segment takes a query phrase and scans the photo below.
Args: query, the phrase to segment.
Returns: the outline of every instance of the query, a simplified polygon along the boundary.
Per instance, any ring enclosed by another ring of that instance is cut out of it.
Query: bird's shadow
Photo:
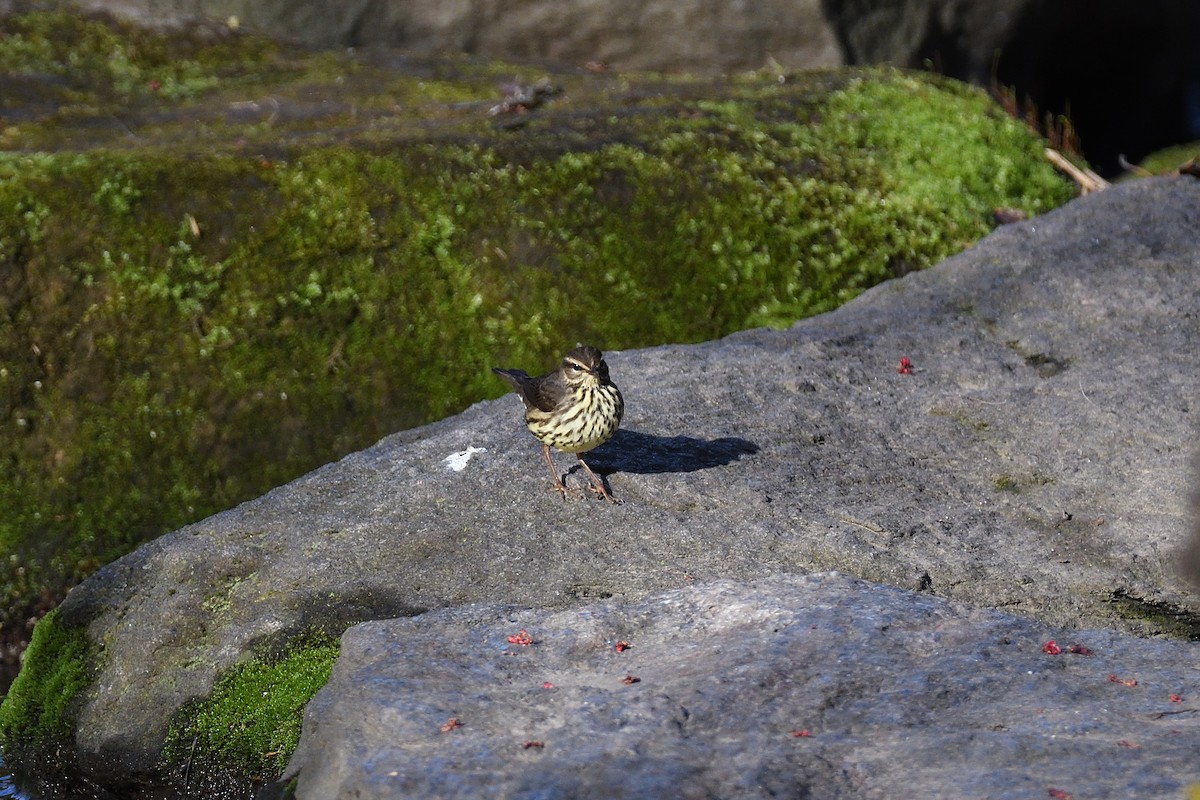
[[[735,437],[726,437],[710,440],[699,439],[687,436],[662,436],[621,429],[605,444],[587,454],[587,462],[598,474],[607,475],[619,472],[643,474],[689,472],[727,465],[741,458],[758,452],[758,446],[747,440]]]

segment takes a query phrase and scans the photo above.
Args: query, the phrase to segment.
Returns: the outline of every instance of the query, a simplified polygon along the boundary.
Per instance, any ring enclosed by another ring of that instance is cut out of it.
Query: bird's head
[[[594,387],[609,380],[608,367],[601,352],[596,347],[581,345],[571,350],[564,356],[560,369],[567,383],[572,386],[587,386]]]

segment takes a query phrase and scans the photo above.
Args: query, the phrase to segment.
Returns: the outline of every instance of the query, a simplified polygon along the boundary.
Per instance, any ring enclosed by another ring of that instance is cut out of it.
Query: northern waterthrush
[[[525,421],[529,430],[543,445],[543,454],[552,472],[555,490],[566,496],[567,491],[554,464],[550,451],[551,447],[574,454],[593,482],[593,491],[611,502],[618,502],[583,459],[582,455],[610,439],[619,427],[624,409],[623,399],[616,385],[610,380],[608,367],[600,350],[594,347],[582,345],[568,351],[557,369],[536,377],[529,376],[526,372],[493,367],[493,371],[511,384],[525,405]]]

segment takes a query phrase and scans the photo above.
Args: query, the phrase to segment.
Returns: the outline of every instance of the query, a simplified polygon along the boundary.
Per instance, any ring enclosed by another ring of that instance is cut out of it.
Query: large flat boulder
[[[705,344],[608,353],[609,365],[628,405],[623,431],[589,458],[624,504],[564,500],[550,490],[549,476],[513,396],[477,404],[458,416],[394,436],[227,512],[169,534],[106,567],[72,592],[60,611],[63,626],[83,626],[101,649],[95,683],[83,696],[74,739],[81,765],[102,782],[155,771],[171,718],[233,666],[310,631],[482,602],[562,611],[604,599],[632,603],[679,587],[830,570],[975,607],[999,609],[1057,627],[1107,627],[1131,634],[1194,633],[1200,597],[1176,570],[1186,536],[1200,345],[1200,182],[1186,177],[1135,182],[1073,202],[1057,212],[1005,227],[954,259],[876,288],[839,310],[782,330],[754,330]],[[823,668],[830,680],[859,681],[874,659],[869,647]],[[974,666],[963,659],[946,674],[947,685],[969,681]],[[862,585],[834,582],[823,588],[853,602]],[[886,594],[887,603],[933,609],[927,598]],[[735,606],[737,590],[725,588],[712,596]],[[1021,626],[989,615],[987,625]]]
[[[1064,632],[1017,617],[833,575],[770,577],[748,584],[725,581],[663,593],[636,603],[609,602],[556,613],[482,605],[443,610],[414,618],[364,623],[347,632],[332,680],[307,707],[301,744],[289,768],[299,798],[648,798],[731,798],[1046,797],[1177,798],[1200,773],[1193,760],[1200,743],[1200,698],[1193,697],[1195,644],[1147,640],[1106,630]]]

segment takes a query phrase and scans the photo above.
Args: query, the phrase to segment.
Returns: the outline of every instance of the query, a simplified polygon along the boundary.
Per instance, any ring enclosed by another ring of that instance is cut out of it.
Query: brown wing
[[[510,383],[527,408],[535,407],[544,412],[552,411],[562,395],[562,388],[559,384],[557,372],[537,377],[532,377],[522,370],[510,370],[493,367],[492,370]]]
[[[567,393],[567,389],[561,373],[554,371],[530,380],[530,385],[528,391],[529,402],[543,412],[549,412],[555,409],[562,401]]]

